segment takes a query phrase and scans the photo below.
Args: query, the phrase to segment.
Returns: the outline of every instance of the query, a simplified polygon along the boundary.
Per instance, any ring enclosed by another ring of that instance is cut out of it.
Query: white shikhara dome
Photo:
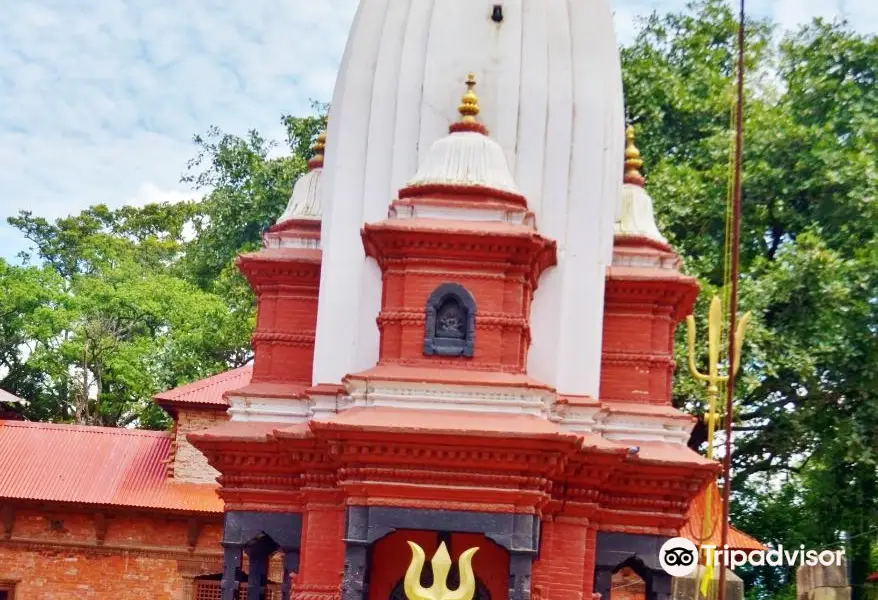
[[[542,234],[558,242],[558,265],[543,274],[531,311],[532,343],[527,363],[530,375],[570,395],[598,396],[605,270],[612,257],[613,226],[621,184],[624,117],[621,72],[609,0],[520,0],[502,3],[502,19],[493,20],[495,0],[361,0],[348,40],[330,109],[330,145],[322,178],[323,217],[321,234],[323,253],[313,383],[339,383],[345,375],[373,367],[378,357],[379,332],[374,321],[379,311],[382,285],[379,267],[365,256],[359,233],[364,223],[383,220],[400,187],[451,175],[459,180],[508,190],[525,196]],[[470,71],[478,78],[482,119],[494,142],[460,133],[447,136],[447,127],[456,121],[461,79]],[[504,156],[509,176],[497,167],[500,151]],[[478,161],[463,158],[471,150]]]

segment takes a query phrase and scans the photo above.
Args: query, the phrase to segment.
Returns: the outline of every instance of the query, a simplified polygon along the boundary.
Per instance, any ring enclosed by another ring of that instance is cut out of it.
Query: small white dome
[[[320,184],[322,168],[315,168],[300,177],[296,182],[286,208],[276,223],[282,223],[292,219],[321,219],[322,213],[322,204],[320,190]]]
[[[652,200],[644,188],[637,184],[625,183],[621,189],[617,214],[614,229],[616,235],[628,235],[645,237],[663,243],[668,243],[657,227],[654,216]]]
[[[521,193],[513,178],[501,146],[489,137],[479,132],[471,131],[458,131],[450,134],[434,142],[414,177],[408,183],[406,187],[413,187],[429,185],[445,185],[489,188],[516,194]]]
[[[654,216],[652,199],[644,188],[645,180],[640,170],[643,164],[640,153],[635,144],[635,134],[634,127],[630,125],[626,128],[625,136],[626,141],[623,183],[620,192],[614,225],[614,235],[623,235],[643,237],[665,244],[667,241],[657,227]]]

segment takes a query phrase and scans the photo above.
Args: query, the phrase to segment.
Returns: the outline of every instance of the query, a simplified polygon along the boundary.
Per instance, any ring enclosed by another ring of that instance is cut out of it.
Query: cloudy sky
[[[193,152],[191,136],[213,124],[236,134],[254,127],[270,137],[283,137],[278,121],[280,113],[307,114],[310,99],[328,101],[357,0],[31,0],[0,0],[0,171],[0,256],[11,260],[27,243],[5,220],[23,208],[52,219],[100,202],[113,206],[189,198],[192,193],[178,180]],[[878,3],[874,0],[750,0],[748,12],[773,18],[787,28],[816,16],[848,18],[859,30],[878,32]],[[622,42],[632,37],[637,16],[681,7],[685,0],[615,0],[617,30]]]

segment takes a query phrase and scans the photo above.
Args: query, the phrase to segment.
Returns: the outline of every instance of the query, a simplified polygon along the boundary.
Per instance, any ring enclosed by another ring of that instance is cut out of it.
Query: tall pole
[[[739,256],[741,217],[742,182],[743,128],[745,19],[745,0],[741,0],[737,44],[738,48],[736,105],[735,118],[735,152],[731,228],[731,249],[729,317],[729,365],[725,413],[725,451],[723,463],[723,495],[721,541],[724,550],[728,543],[730,494],[731,483],[730,478],[732,443],[733,402],[734,394],[735,360],[737,305],[737,286],[739,271]],[[726,568],[724,564],[720,567],[718,600],[726,600]]]

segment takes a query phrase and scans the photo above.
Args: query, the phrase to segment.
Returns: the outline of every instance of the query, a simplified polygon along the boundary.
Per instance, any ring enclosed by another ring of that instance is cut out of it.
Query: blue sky
[[[24,2],[0,0],[0,209],[0,257],[11,259],[28,244],[5,220],[24,208],[47,218],[57,218],[97,203],[119,206],[193,197],[179,179],[194,151],[190,138],[214,123],[229,132],[242,133],[253,127],[270,137],[283,138],[278,120],[280,113],[307,114],[310,99],[328,101],[357,0],[28,0]],[[860,31],[878,32],[878,3],[874,0],[749,0],[749,13],[771,17],[788,29],[815,16],[848,18]],[[620,41],[631,39],[637,15],[680,8],[685,0],[613,0]]]

